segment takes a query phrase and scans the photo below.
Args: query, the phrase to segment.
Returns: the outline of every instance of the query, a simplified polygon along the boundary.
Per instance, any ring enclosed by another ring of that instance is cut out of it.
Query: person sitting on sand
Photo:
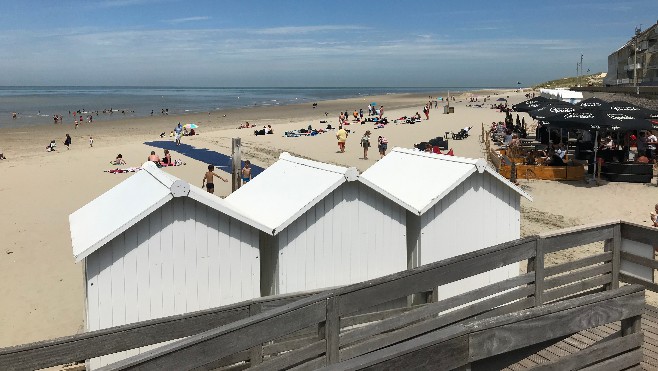
[[[56,150],[56,142],[55,140],[51,140],[51,142],[47,145],[46,150],[47,152],[51,152]]]
[[[6,158],[3,153],[2,149],[0,149],[0,160],[5,160]]]
[[[164,152],[164,157],[162,160],[162,162],[166,165],[171,165],[172,163],[171,154],[170,156],[169,150],[165,149]]]
[[[113,165],[125,165],[126,163],[127,162],[123,159],[122,154],[118,154],[115,160],[110,162]]]
[[[161,160],[158,155],[156,155],[155,151],[151,151],[150,155],[149,155],[147,160],[153,162],[157,165],[160,165]]]

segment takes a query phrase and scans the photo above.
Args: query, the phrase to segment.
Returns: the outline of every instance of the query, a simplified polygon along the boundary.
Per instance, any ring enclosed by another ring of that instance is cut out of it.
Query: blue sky
[[[481,86],[514,86],[518,80],[526,85],[576,74],[576,64],[584,54],[584,70],[607,71],[607,56],[630,39],[636,26],[649,27],[658,20],[658,0],[646,0],[456,1],[398,1],[380,0],[294,1],[95,0],[85,1],[51,0],[35,1],[0,0],[0,85],[124,85],[249,87],[254,86],[402,86],[406,87]]]

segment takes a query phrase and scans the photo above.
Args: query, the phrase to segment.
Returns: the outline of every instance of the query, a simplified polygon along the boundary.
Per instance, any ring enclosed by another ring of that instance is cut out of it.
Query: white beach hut
[[[259,297],[260,267],[258,243],[260,223],[236,212],[221,199],[159,170],[152,162],[143,164],[143,169],[73,213],[69,216],[73,251],[76,261],[85,261],[86,297],[86,329],[90,331],[172,315],[201,310]],[[90,363],[91,369],[140,352],[136,350],[94,359]]]
[[[406,222],[410,268],[438,261],[515,239],[520,238],[520,197],[531,199],[529,195],[500,175],[482,159],[472,159],[435,154],[406,149],[396,148],[359,176],[360,181],[407,209]],[[487,284],[518,275],[518,263],[481,275],[477,278],[439,288],[439,297],[449,297]]]
[[[407,266],[405,209],[357,181],[358,171],[354,168],[347,168],[304,159],[282,153],[279,160],[251,181],[226,198],[227,202],[236,209],[254,217],[259,223],[268,227],[270,231],[261,234],[261,295],[280,294],[329,287],[357,282],[404,270]]]

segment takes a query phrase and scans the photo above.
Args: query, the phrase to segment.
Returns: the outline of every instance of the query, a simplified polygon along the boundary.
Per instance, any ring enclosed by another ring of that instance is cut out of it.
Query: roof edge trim
[[[164,197],[124,224],[96,242],[77,255],[74,255],[76,263],[79,262],[87,257],[120,234],[124,232],[131,227],[136,224],[150,214],[161,207],[173,198],[173,195],[169,194]],[[69,217],[69,224],[70,222],[70,215]]]

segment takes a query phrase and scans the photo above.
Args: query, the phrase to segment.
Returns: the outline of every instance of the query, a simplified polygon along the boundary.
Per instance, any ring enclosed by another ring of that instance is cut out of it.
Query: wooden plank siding
[[[486,172],[482,174],[475,172],[462,182],[432,208],[419,217],[421,222],[420,261],[423,265],[443,260],[456,255],[467,253],[519,238],[520,228],[520,195],[508,186]],[[519,264],[514,263],[503,267],[499,267],[461,281],[439,287],[438,298],[445,298],[517,275],[519,271]]]
[[[349,284],[366,280],[405,270],[407,266],[406,235],[405,223],[406,211],[401,207],[358,182],[346,182],[332,192],[274,237],[279,259],[271,259],[268,264],[278,265],[278,276],[277,293],[281,294]],[[274,274],[274,266],[267,266],[264,271]]]
[[[87,310],[87,330],[92,331],[230,304],[260,296],[260,266],[258,246],[258,231],[189,198],[174,198],[114,239],[105,246],[87,257],[87,294],[90,299]],[[140,350],[136,349],[91,360],[89,366],[95,368],[149,349],[145,347]]]

